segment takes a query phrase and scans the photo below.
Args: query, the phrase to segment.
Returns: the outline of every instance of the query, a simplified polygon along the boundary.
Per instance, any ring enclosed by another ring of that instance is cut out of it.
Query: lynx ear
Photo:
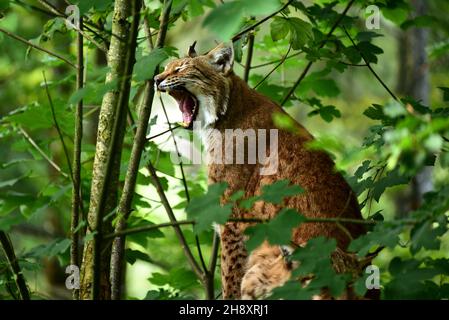
[[[196,49],[195,51],[195,46],[197,42],[198,41],[194,41],[192,45],[189,47],[188,52],[188,56],[191,58],[193,58],[197,56]]]
[[[217,71],[221,72],[226,75],[232,71],[234,60],[234,53],[232,45],[230,46],[224,44],[220,44],[215,48],[208,53],[207,56],[212,66],[217,69]]]

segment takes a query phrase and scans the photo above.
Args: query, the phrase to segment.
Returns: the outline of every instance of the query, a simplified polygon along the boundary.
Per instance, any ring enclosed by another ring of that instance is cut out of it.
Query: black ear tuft
[[[191,58],[193,58],[197,56],[197,53],[195,49],[195,44],[196,46],[197,41],[194,41],[194,42],[189,48],[188,52],[188,56]]]

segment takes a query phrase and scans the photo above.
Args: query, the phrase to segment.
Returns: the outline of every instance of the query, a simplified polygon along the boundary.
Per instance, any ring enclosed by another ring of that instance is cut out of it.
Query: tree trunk
[[[99,118],[96,148],[93,170],[88,221],[90,227],[94,226],[96,222],[103,224],[102,229],[104,233],[112,232],[111,220],[103,222],[96,215],[98,208],[105,177],[109,148],[112,137],[114,123],[121,90],[117,89],[108,92],[103,98]],[[106,77],[106,82],[122,80],[125,72],[128,39],[130,32],[130,24],[127,20],[131,14],[132,0],[116,0],[113,15],[111,41],[107,58],[110,70]],[[106,186],[104,212],[107,214],[116,209],[121,151],[121,145],[123,141],[125,122],[121,121],[119,125],[117,152],[112,155],[112,170],[110,174],[109,182]],[[93,279],[92,267],[94,262],[94,250],[93,241],[89,241],[85,246],[81,271],[80,299],[90,299]],[[100,274],[100,299],[110,299],[109,267],[111,251],[110,247],[103,243],[101,247]],[[129,88],[122,94],[129,95]],[[123,101],[128,101],[128,97],[123,97]],[[126,121],[126,116],[121,118]],[[93,231],[88,229],[88,234]]]
[[[429,68],[427,60],[426,47],[428,40],[428,30],[424,28],[413,28],[399,34],[399,62],[400,60],[398,83],[398,90],[400,94],[411,97],[425,105],[429,105]],[[431,174],[431,167],[426,167],[414,177],[408,194],[401,197],[397,200],[398,215],[405,215],[408,211],[417,209],[421,204],[424,193],[432,190],[433,186]],[[427,14],[427,4],[425,0],[413,0],[412,5],[416,16],[421,16]]]

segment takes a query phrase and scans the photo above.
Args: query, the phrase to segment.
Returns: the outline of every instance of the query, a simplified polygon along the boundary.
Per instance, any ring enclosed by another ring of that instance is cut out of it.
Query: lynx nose
[[[158,90],[163,91],[163,89],[161,89],[160,84],[163,82],[164,78],[162,74],[161,74],[154,76],[154,81],[156,86]]]

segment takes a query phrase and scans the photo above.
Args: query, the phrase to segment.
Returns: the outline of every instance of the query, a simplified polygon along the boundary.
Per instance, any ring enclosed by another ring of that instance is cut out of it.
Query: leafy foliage
[[[348,248],[360,261],[380,251],[372,263],[380,268],[382,299],[449,299],[448,269],[449,147],[449,89],[447,85],[449,43],[446,13],[449,5],[441,0],[430,2],[428,14],[417,15],[411,2],[403,0],[359,1],[343,17],[342,10],[350,1],[237,0],[220,2],[209,0],[174,0],[168,24],[169,43],[183,52],[187,42],[197,40],[201,50],[213,47],[213,39],[228,41],[241,32],[233,44],[236,61],[233,71],[242,76],[251,44],[249,33],[255,36],[248,84],[278,103],[284,102],[288,114],[277,113],[272,117],[276,127],[296,133],[300,130],[293,119],[301,119],[317,138],[307,146],[329,152],[357,195],[365,219],[369,220],[368,233],[352,241]],[[83,135],[81,159],[81,190],[83,215],[76,229],[82,232],[90,226],[85,215],[89,207],[97,137],[98,110],[105,94],[117,90],[121,79],[109,79],[104,57],[96,42],[108,47],[112,38],[113,0],[86,1],[74,1],[84,18],[85,87],[75,90],[76,70],[55,57],[0,33],[0,44],[4,52],[0,61],[0,230],[11,235],[18,259],[34,298],[46,298],[42,274],[51,279],[49,264],[56,263],[60,273],[69,264],[71,188],[70,173],[73,158],[75,105],[83,100]],[[192,220],[195,226],[182,226],[181,231],[194,258],[207,260],[212,248],[212,225],[231,221],[233,209],[247,214],[258,201],[264,201],[279,209],[278,215],[270,221],[256,222],[246,230],[246,247],[250,252],[265,240],[274,245],[290,245],[291,230],[308,221],[301,213],[284,207],[285,198],[300,195],[306,191],[284,179],[265,186],[259,196],[247,198],[243,189],[230,196],[224,183],[207,186],[205,170],[185,163],[182,168],[172,161],[172,148],[168,132],[146,143],[140,164],[128,228],[144,227],[167,221],[164,205],[155,188],[160,184],[177,218]],[[169,227],[128,235],[125,256],[129,271],[130,297],[162,300],[204,298],[204,289],[196,274],[190,270],[177,238]],[[271,299],[310,299],[324,288],[337,298],[349,284],[360,295],[366,294],[367,273],[339,274],[332,268],[332,255],[336,247],[335,240],[319,237],[298,248],[287,259],[295,266],[292,279],[272,292]],[[32,44],[57,53],[75,63],[75,31],[67,27],[62,17],[43,13],[23,2],[2,0],[0,4],[1,27],[18,35]],[[392,88],[398,63],[393,53],[397,50],[392,34],[405,34],[416,27],[427,27],[429,34],[428,53],[431,89],[429,102],[397,93],[400,99],[390,99],[371,71]],[[163,1],[145,1],[146,7],[141,13],[153,36],[150,40],[142,29],[139,33],[129,103],[128,119],[137,122],[146,81],[153,78],[156,66],[179,54],[174,47],[153,48],[160,22]],[[18,298],[14,277],[4,257],[0,255],[0,299]],[[433,189],[411,202],[400,197],[404,190],[417,185],[424,169],[432,172]],[[136,124],[128,126],[125,132],[119,176],[121,183],[126,175]],[[384,18],[380,30],[368,30],[364,22],[368,14],[362,9],[373,4],[379,7]],[[148,131],[148,136],[159,135],[173,118],[165,119],[155,103]],[[43,86],[42,69],[46,71],[55,117]],[[180,146],[189,139],[189,133],[172,130]],[[69,155],[66,159],[54,118],[58,123]],[[103,219],[115,225],[118,219],[114,210]],[[151,177],[146,166],[149,161],[154,165],[157,177]],[[215,271],[215,294],[219,294],[219,271]],[[145,282],[140,274],[143,269],[150,272]],[[83,244],[92,237],[80,237]]]

